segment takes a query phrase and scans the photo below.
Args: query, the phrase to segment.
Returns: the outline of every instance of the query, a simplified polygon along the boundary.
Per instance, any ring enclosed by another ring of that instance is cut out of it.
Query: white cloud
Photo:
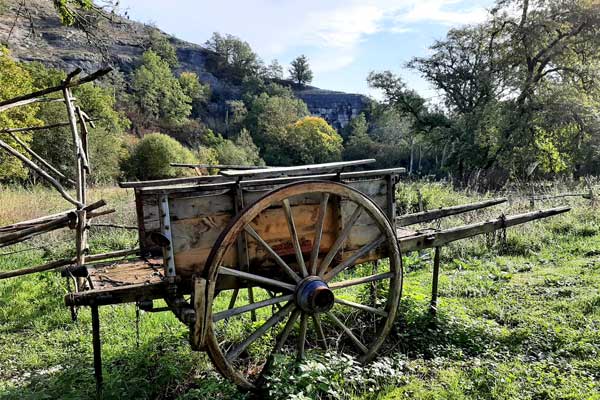
[[[175,0],[168,2],[161,0],[145,0],[142,6],[138,0],[120,0],[123,7],[130,7],[132,16],[142,15],[141,21],[155,20],[161,28],[184,39],[200,43],[205,41],[213,31],[233,34],[246,40],[265,60],[280,57],[290,51],[306,51],[311,60],[315,73],[343,68],[352,63],[358,53],[360,43],[370,36],[383,31],[398,34],[418,29],[415,25],[428,22],[442,24],[463,24],[481,21],[485,16],[484,6],[472,2],[489,0],[306,0],[300,4],[294,0],[231,0],[227,2],[218,2],[206,0]]]

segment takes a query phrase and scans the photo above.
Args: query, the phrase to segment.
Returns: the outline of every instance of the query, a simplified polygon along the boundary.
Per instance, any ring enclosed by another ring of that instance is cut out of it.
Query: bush
[[[145,136],[135,147],[129,160],[126,169],[130,178],[136,178],[141,180],[152,179],[170,178],[185,175],[189,173],[188,169],[170,167],[170,163],[195,163],[196,159],[190,150],[187,149],[174,139],[166,135],[159,133],[153,133]]]

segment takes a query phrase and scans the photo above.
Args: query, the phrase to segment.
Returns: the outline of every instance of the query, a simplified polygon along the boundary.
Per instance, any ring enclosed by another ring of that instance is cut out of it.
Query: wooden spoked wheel
[[[208,300],[208,328],[206,342],[209,355],[218,370],[241,387],[253,389],[260,385],[270,368],[288,357],[304,358],[307,352],[328,350],[353,354],[364,362],[372,360],[392,327],[401,294],[402,282],[401,258],[395,232],[381,209],[362,193],[343,184],[325,181],[309,181],[281,187],[258,200],[234,218],[218,239],[207,261],[208,281],[214,286],[215,296]],[[226,257],[241,237],[269,258],[270,267],[249,260],[247,268],[241,268]],[[277,229],[287,232],[287,246],[271,246],[265,237]],[[390,262],[382,262],[375,270],[374,264],[358,264],[361,260],[379,258],[372,254],[385,254]],[[369,241],[353,249],[348,249],[357,235]],[[307,203],[312,203],[311,219],[306,217]],[[251,288],[253,296],[246,296],[251,291],[239,290],[240,286]],[[279,222],[276,227],[267,225],[268,219]],[[332,229],[332,221],[341,221]]]

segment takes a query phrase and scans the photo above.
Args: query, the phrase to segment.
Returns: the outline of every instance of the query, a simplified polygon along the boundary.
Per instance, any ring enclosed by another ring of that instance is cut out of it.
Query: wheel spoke
[[[327,350],[327,343],[326,339],[321,322],[319,314],[313,314],[312,319],[313,317],[313,322],[314,322],[318,337],[324,350]]]
[[[353,302],[338,298],[337,297],[334,301],[339,304],[345,305],[351,307],[361,310],[365,311],[385,317],[387,317],[388,313],[382,310],[372,307],[358,303]]]
[[[274,258],[276,262],[295,282],[299,282],[301,279],[293,269],[288,265],[281,258],[257,232],[250,226],[245,226],[245,232],[247,233],[254,239]]]
[[[314,241],[309,263],[309,269],[311,275],[315,275],[317,271],[317,266],[318,256],[320,248],[320,243],[321,243],[324,224],[328,203],[329,197],[329,193],[324,193],[321,200],[319,208],[319,213],[316,228]]]
[[[319,267],[318,275],[322,277],[330,264],[333,260],[335,256],[339,251],[350,232],[354,224],[360,216],[362,209],[360,205],[357,205],[356,208],[343,229]]]
[[[329,284],[329,288],[332,290],[358,285],[370,282],[382,280],[391,278],[395,275],[391,272],[387,272],[380,274],[376,274],[358,278],[353,279],[340,282],[337,282]]]
[[[235,305],[239,293],[239,289],[237,288],[235,289],[234,289],[229,302],[228,309],[232,309]]]
[[[213,322],[216,322],[220,320],[251,311],[264,307],[271,305],[280,303],[292,300],[293,295],[286,295],[284,296],[274,297],[269,299],[235,308],[229,309],[225,311],[219,312],[213,315]]]
[[[295,291],[295,285],[290,284],[258,275],[245,272],[225,267],[219,267],[218,271],[219,274],[233,276],[242,279],[248,280],[259,283],[262,283],[266,285],[280,287],[291,291]]]
[[[300,326],[300,330],[299,337],[297,345],[297,358],[302,361],[305,357],[305,346],[307,331],[307,325],[308,321],[306,313],[302,313]]]
[[[275,347],[272,353],[277,353],[282,349],[290,334],[296,321],[300,315],[300,311],[298,309],[294,309],[284,328],[279,337]]]
[[[330,319],[331,318],[333,322],[341,328],[344,332],[354,343],[363,353],[367,353],[368,352],[368,348],[362,344],[358,338],[354,335],[348,327],[343,323],[331,312],[326,312]]]
[[[226,357],[229,362],[233,361],[251,344],[263,335],[272,327],[283,319],[284,319],[287,314],[290,313],[295,306],[293,302],[289,302],[287,305],[275,314],[270,317],[262,326],[257,329],[248,337],[242,342],[228,352]]]
[[[292,210],[288,199],[284,199],[282,202],[284,211],[288,225],[292,240],[292,243],[294,248],[297,261],[302,273],[302,277],[306,277],[308,274],[304,260],[295,223],[293,217]]]
[[[367,244],[362,247],[350,257],[337,266],[331,270],[324,276],[324,281],[328,282],[332,279],[338,274],[347,268],[355,264],[358,259],[359,259],[383,243],[387,238],[383,235],[379,236],[379,237]]]

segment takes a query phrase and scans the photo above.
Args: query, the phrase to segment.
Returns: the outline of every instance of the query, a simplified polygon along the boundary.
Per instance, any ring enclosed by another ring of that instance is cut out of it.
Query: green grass
[[[439,311],[435,319],[428,312],[431,276],[431,255],[427,252],[405,256],[405,281],[400,316],[376,364],[364,368],[349,358],[317,355],[304,362],[293,376],[283,370],[272,378],[269,389],[272,398],[299,398],[407,399],[600,399],[600,213],[582,200],[572,200],[574,209],[571,213],[509,230],[505,243],[493,237],[481,237],[456,243],[443,249]],[[47,398],[86,399],[94,396],[90,319],[89,310],[81,309],[78,322],[73,323],[62,301],[66,290],[65,281],[51,272],[0,282],[0,399],[34,399]],[[141,314],[139,344],[136,340],[135,306],[101,307],[101,314],[106,398],[223,399],[248,397],[214,372],[207,355],[190,351],[187,329],[169,313]],[[0,270],[40,264],[45,260],[69,251],[65,245],[0,257]],[[419,184],[429,208],[469,201],[474,196],[436,184]],[[104,230],[92,234],[92,247],[97,251],[126,247],[136,243],[133,235]],[[454,225],[527,209],[527,203],[480,212],[466,218],[450,218],[443,226]],[[130,198],[113,195],[119,212],[129,212]],[[401,194],[400,201],[410,198],[411,194]],[[232,326],[232,336],[239,329]]]

